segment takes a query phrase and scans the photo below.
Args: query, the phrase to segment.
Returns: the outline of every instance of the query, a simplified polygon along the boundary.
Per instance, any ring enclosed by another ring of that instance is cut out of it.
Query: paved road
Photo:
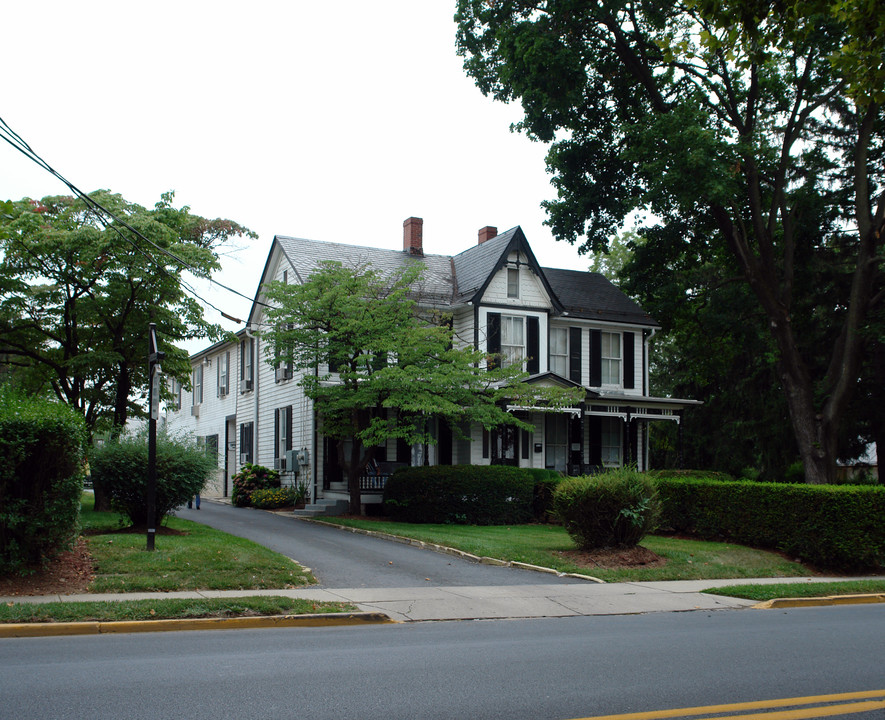
[[[411,720],[415,718],[447,720],[559,720],[600,715],[877,690],[880,701],[885,695],[881,648],[885,647],[885,605],[779,611],[666,613],[632,616],[497,622],[426,623],[348,628],[312,628],[13,639],[0,640],[0,720],[148,719],[232,720],[310,718],[314,720]],[[881,702],[878,710],[849,716],[857,720],[882,720]],[[711,708],[696,717],[744,716]]]
[[[293,559],[312,570],[319,583],[320,588],[382,588],[496,586],[586,582],[537,572],[478,564],[459,558],[385,540],[352,533],[251,508],[236,508],[227,504],[203,501],[201,511],[181,509],[179,517],[200,522],[228,533],[249,539]]]

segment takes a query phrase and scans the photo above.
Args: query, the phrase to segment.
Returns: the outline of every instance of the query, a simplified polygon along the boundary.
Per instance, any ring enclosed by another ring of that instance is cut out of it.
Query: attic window
[[[519,298],[519,268],[507,268],[507,298]]]

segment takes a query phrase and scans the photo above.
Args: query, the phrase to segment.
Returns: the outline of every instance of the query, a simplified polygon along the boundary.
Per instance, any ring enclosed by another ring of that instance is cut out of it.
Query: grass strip
[[[739,585],[713,588],[702,591],[706,593],[752,600],[761,602],[774,599],[821,597],[843,595],[885,593],[885,578],[871,580],[867,579],[830,582],[791,583],[758,585]]]
[[[320,602],[276,596],[252,597],[237,598],[176,599],[172,598],[149,600],[78,602],[26,603],[11,602],[0,606],[0,623],[102,622],[145,620],[211,618],[225,618],[325,613],[354,612],[358,608],[348,603]]]
[[[115,513],[96,513],[91,509],[92,499],[90,495],[82,510],[81,521],[94,563],[95,578],[88,590],[93,593],[171,591],[179,590],[286,589],[302,587],[316,583],[314,576],[292,560],[248,540],[227,534],[199,523],[175,517],[167,517],[163,527],[175,534],[158,533],[155,539],[155,551],[147,552],[145,534],[120,531],[121,517]]]
[[[774,577],[795,577],[808,575],[810,571],[800,563],[787,560],[778,554],[730,543],[683,539],[664,536],[648,536],[639,544],[667,560],[663,565],[610,568],[578,563],[569,553],[576,547],[562,526],[533,524],[529,525],[493,526],[414,524],[353,518],[328,517],[319,521],[391,534],[455,548],[472,554],[552,568],[562,572],[585,573],[609,582]]]

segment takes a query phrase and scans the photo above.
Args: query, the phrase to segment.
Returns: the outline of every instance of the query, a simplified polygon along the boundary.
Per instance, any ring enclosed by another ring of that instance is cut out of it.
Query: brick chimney
[[[497,236],[498,232],[496,227],[490,226],[486,226],[479,230],[478,237],[478,244],[481,244]]]
[[[412,255],[423,256],[423,218],[411,217],[404,221],[403,226],[403,251]]]

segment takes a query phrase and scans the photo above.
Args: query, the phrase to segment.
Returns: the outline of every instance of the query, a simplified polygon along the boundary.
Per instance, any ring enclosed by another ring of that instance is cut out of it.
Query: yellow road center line
[[[730,712],[738,712],[805,705],[862,700],[873,698],[885,698],[885,689],[879,690],[770,700],[665,710],[587,717],[574,720],[654,720]],[[778,718],[786,720],[790,717],[819,717],[835,714],[831,712],[818,715],[787,716],[780,713],[764,713],[765,718]],[[813,710],[828,710],[831,708],[811,708],[801,711],[807,713]],[[880,704],[874,703],[875,707],[865,709],[875,709],[885,706],[885,700]],[[838,711],[848,714],[843,708],[853,706],[838,706]],[[742,720],[761,716],[741,715]],[[860,713],[863,709],[849,711]],[[723,717],[716,720],[725,720]]]
[[[866,701],[857,703],[829,705],[821,707],[810,707],[781,711],[725,716],[717,716],[706,720],[802,720],[840,715],[844,715],[881,709],[885,709],[885,701]]]

